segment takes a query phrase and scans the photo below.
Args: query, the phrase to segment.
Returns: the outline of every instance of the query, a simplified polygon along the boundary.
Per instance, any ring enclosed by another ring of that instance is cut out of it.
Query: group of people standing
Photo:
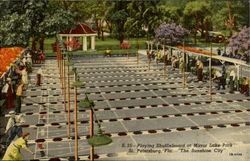
[[[249,96],[249,86],[248,79],[245,77],[243,77],[241,87],[239,87],[239,82],[237,82],[236,75],[236,71],[235,67],[232,67],[232,66],[228,68],[229,72],[227,74],[226,69],[225,61],[222,65],[221,70],[219,69],[212,68],[211,75],[212,75],[212,79],[217,85],[217,90],[220,90],[221,88],[224,90],[225,90],[227,85],[229,88],[229,92],[234,92],[238,87],[240,91],[243,95]],[[203,63],[199,60],[198,59],[196,63],[197,75],[197,79],[198,81],[202,81],[203,79],[203,71],[204,67]],[[228,79],[228,84],[227,82]]]
[[[228,68],[228,74],[226,71],[226,63],[222,61],[222,66],[220,67],[214,68],[213,67],[211,72],[212,80],[216,83],[217,89],[217,90],[224,89],[222,90],[226,89],[226,86],[229,87],[229,92],[234,92],[237,88],[243,95],[244,93],[247,97],[249,94],[249,82],[247,78],[245,77],[242,78],[242,83],[239,87],[239,83],[237,78],[236,77],[236,71],[235,67],[232,67],[232,66]],[[182,53],[183,52],[176,53],[176,52],[171,55],[171,60],[170,58],[171,64],[171,70],[174,71],[178,66],[182,74],[186,68],[188,72],[190,68],[190,67],[194,67],[196,72],[197,77],[197,81],[203,81],[204,79],[204,64],[201,59],[200,60],[197,56],[195,60],[191,58],[187,55]],[[150,51],[148,49],[147,54],[148,58],[150,59],[155,58],[157,62],[159,59],[159,51],[155,52],[157,53],[155,54],[154,50]],[[168,62],[168,54],[165,54],[166,59],[165,62]]]
[[[14,69],[13,73],[8,77],[7,76],[6,82],[1,91],[2,98],[6,100],[6,106],[4,106],[8,109],[15,108],[15,112],[18,113],[20,113],[21,109],[21,100],[23,96],[23,90],[25,87],[26,89],[29,82],[28,75],[27,66],[15,66]]]
[[[21,56],[17,62],[13,65],[11,67],[1,82],[5,82],[3,86],[0,86],[0,98],[5,100],[4,107],[8,110],[14,109],[9,112],[8,121],[4,133],[6,137],[6,142],[1,145],[6,151],[2,159],[5,160],[24,160],[19,149],[23,149],[30,153],[33,155],[35,154],[28,148],[27,144],[27,140],[30,134],[22,131],[21,125],[24,121],[23,115],[21,112],[22,99],[24,98],[23,92],[28,86],[29,82],[29,78],[28,73],[32,72],[32,63],[41,63],[44,59],[44,52],[39,52],[42,53],[37,55],[37,59],[30,52]],[[41,82],[42,68],[37,71],[37,77],[36,86],[40,86]],[[18,138],[15,140],[16,136]],[[3,107],[0,108],[3,110]],[[32,52],[35,53],[37,52]]]

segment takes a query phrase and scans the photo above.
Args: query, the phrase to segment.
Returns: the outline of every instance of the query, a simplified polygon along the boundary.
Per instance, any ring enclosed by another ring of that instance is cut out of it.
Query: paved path
[[[139,64],[136,63],[136,57],[110,57],[106,58],[100,57],[91,58],[83,57],[78,57],[73,60],[75,63],[80,75],[80,80],[86,82],[86,87],[79,89],[79,100],[84,100],[84,93],[88,93],[90,98],[96,102],[95,111],[98,117],[101,121],[106,134],[112,137],[113,141],[110,145],[100,147],[96,147],[95,151],[97,160],[146,160],[187,161],[191,160],[208,161],[212,160],[217,161],[247,161],[250,148],[249,130],[249,125],[250,119],[249,114],[250,110],[249,103],[250,99],[238,93],[229,93],[228,90],[219,90],[213,89],[212,102],[210,99],[208,84],[207,82],[195,82],[195,76],[188,73],[188,83],[186,88],[182,88],[182,76],[178,70],[172,72],[168,66],[167,78],[164,79],[162,65],[154,64],[149,72],[144,55],[140,55],[141,60]],[[25,152],[25,158],[32,159],[48,160],[50,158],[55,158],[68,159],[74,157],[74,140],[71,138],[67,138],[67,113],[64,112],[63,99],[56,60],[48,59],[42,66],[43,70],[50,76],[43,78],[41,87],[35,87],[35,73],[38,67],[34,67],[34,73],[30,75],[31,83],[25,93],[26,97],[23,102],[22,111],[25,115],[26,121],[22,130],[31,132],[29,143],[30,148],[36,152],[34,157]],[[80,108],[78,115],[79,137],[79,154],[81,159],[87,159],[89,151],[89,146],[86,139],[89,133],[89,111]],[[73,118],[73,102],[71,102],[71,118]],[[45,151],[45,156],[41,157],[39,151]],[[70,132],[73,136],[73,127]],[[74,91],[71,89],[71,97]]]

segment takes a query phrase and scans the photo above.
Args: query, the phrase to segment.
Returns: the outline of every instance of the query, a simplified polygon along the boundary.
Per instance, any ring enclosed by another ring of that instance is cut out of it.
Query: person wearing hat
[[[36,80],[36,86],[40,86],[41,84],[41,77],[43,74],[42,68],[39,68],[36,75],[37,79]]]
[[[23,155],[21,153],[20,149],[24,149],[25,150],[33,155],[36,154],[30,150],[27,146],[27,141],[29,137],[30,133],[26,132],[24,132],[21,137],[20,137],[9,145],[4,155],[2,160],[24,160]]]
[[[224,90],[225,88],[226,83],[225,85],[225,79],[222,74],[222,73],[215,69],[214,68],[213,74],[214,72],[214,78],[213,76],[212,80],[216,80],[217,85],[218,83],[217,90],[220,90],[221,85]]]
[[[5,134],[7,134],[6,147],[10,145],[10,144],[14,139],[17,135],[19,138],[22,134],[22,128],[20,126],[21,121],[22,123],[22,119],[23,115],[16,115],[16,112],[14,111],[12,111],[8,114],[10,114],[10,118],[9,119],[5,130]]]
[[[5,133],[7,133],[7,132],[15,123],[15,116],[16,112],[14,111],[10,111],[9,114],[10,116],[6,126]]]

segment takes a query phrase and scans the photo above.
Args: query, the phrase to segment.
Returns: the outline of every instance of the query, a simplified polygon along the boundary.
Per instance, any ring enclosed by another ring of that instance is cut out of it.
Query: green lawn
[[[97,38],[96,39],[96,51],[82,51],[80,50],[71,52],[76,55],[87,54],[103,54],[104,52],[107,48],[110,49],[112,54],[126,54],[135,53],[137,52],[136,45],[136,39],[134,38],[129,39],[129,41],[131,45],[131,49],[126,50],[120,49],[118,40],[107,37],[106,36],[104,41],[103,41]],[[194,39],[191,36],[187,38],[187,42],[185,45],[193,47],[210,47],[210,43],[205,42],[205,40],[204,39],[200,39],[199,34],[197,37],[197,42],[196,46],[194,43]],[[44,48],[45,48],[45,52],[47,56],[53,56],[56,54],[52,51],[52,47],[51,44],[55,42],[55,39],[53,38],[49,39],[45,39]],[[139,42],[139,49],[146,49],[147,47],[146,42],[146,38],[140,38],[138,42]],[[223,43],[212,43],[212,46],[215,47],[224,47],[225,44]]]
[[[110,49],[112,54],[126,54],[135,53],[137,52],[136,45],[136,39],[129,39],[129,41],[131,45],[131,49],[126,50],[120,49],[119,45],[119,41],[117,40],[106,37],[105,36],[105,40],[103,41],[96,38],[96,47],[95,45],[96,51],[83,51],[77,50],[79,51],[73,51],[72,53],[76,55],[87,54],[103,54],[104,52],[107,48]],[[55,42],[55,39],[51,39],[45,39],[44,46],[46,55],[48,56],[52,56],[56,54],[52,51],[52,47],[51,44]],[[140,38],[138,42],[139,44],[139,48],[142,49],[146,48],[146,39],[144,38]]]

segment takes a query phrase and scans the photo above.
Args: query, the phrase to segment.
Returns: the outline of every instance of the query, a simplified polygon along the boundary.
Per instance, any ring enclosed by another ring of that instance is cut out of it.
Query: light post
[[[70,100],[71,102],[70,95],[70,75],[74,75],[74,73],[73,68],[71,72],[69,70],[69,66],[73,66],[75,64],[71,62],[70,63],[70,59],[68,55],[68,61],[65,63],[67,67],[67,71],[68,75],[67,78],[68,82],[67,80],[67,91],[68,95],[67,93],[68,99],[68,111],[67,109],[68,119],[67,117],[68,121],[68,138],[70,138],[70,128],[71,124],[70,113],[71,105]]]
[[[73,63],[69,62],[69,54],[67,54],[67,61],[66,63],[64,58],[63,61],[63,74],[62,79],[63,77],[63,82],[64,86],[63,86],[64,102],[64,109],[65,113],[66,111],[68,112],[68,116],[67,119],[68,123],[68,127],[67,132],[68,138],[70,138],[70,124],[71,126],[70,119],[71,121],[70,116],[70,80],[69,76],[70,78],[69,66],[73,65]],[[60,53],[61,53],[62,50],[65,51],[65,48],[60,37],[57,37],[58,41],[60,44],[61,48],[60,52],[57,53]],[[68,77],[67,85],[66,85],[66,81],[65,81],[66,79],[65,66],[68,66],[68,75],[67,79]],[[67,111],[66,109],[66,95],[68,95],[68,109]],[[59,69],[60,73],[60,79],[61,77],[61,69]],[[66,94],[66,87],[67,87],[68,94]],[[59,54],[58,54],[58,61],[60,56]],[[72,73],[71,71],[71,74],[74,74],[74,72]],[[58,65],[60,64],[62,63],[58,63]],[[62,54],[66,55],[65,53]]]
[[[110,144],[112,141],[112,139],[108,136],[104,134],[101,128],[101,124],[99,120],[97,118],[93,108],[94,108],[95,104],[93,100],[89,100],[88,96],[85,94],[86,95],[84,101],[83,101],[79,103],[79,107],[83,108],[90,109],[90,138],[88,139],[88,143],[91,145],[90,150],[90,160],[93,161],[94,161],[94,146],[100,146]],[[97,135],[94,135],[94,118],[97,122],[98,126],[98,131]]]
[[[75,136],[74,134],[75,138],[74,136],[75,142],[75,160],[78,160],[78,130],[77,117],[78,119],[77,114],[78,114],[77,101],[77,87],[80,87],[85,85],[85,83],[80,81],[78,77],[77,76],[77,70],[75,67],[73,71],[74,73],[74,81],[72,85],[74,88],[74,106],[75,104],[74,109],[74,122]]]
[[[62,66],[63,73],[62,71],[63,78],[62,85],[63,83],[63,88],[64,102],[64,110],[66,113],[66,82],[65,67],[65,60],[63,55]]]

